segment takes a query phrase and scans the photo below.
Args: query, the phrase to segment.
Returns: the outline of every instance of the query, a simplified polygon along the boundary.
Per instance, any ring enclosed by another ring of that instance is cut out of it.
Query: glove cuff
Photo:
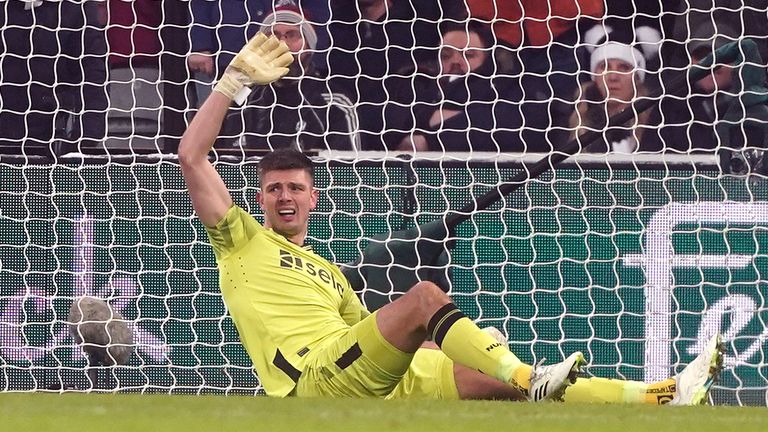
[[[227,71],[218,82],[215,86],[214,90],[226,96],[231,100],[234,100],[238,94],[245,86],[232,74]]]

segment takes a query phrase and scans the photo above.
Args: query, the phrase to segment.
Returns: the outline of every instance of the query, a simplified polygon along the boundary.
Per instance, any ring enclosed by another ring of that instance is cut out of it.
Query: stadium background
[[[694,358],[696,343],[716,326],[730,338],[727,368],[713,395],[717,403],[768,405],[768,306],[766,302],[768,219],[764,206],[768,195],[763,175],[745,177],[725,174],[708,158],[703,162],[660,159],[654,164],[642,165],[631,158],[593,165],[567,164],[539,178],[461,226],[451,260],[453,297],[462,309],[482,326],[498,326],[508,335],[512,349],[525,361],[555,360],[578,348],[586,352],[591,364],[587,371],[598,376],[645,380],[662,371],[672,373]],[[53,161],[32,145],[0,158],[0,388],[7,391],[40,390],[69,383],[85,386],[85,360],[66,332],[66,315],[73,297],[88,294],[106,298],[136,324],[139,347],[130,364],[110,370],[107,386],[113,390],[194,393],[258,393],[260,388],[219,296],[214,261],[202,227],[194,220],[178,168],[170,156],[147,155],[147,148],[119,148],[109,157],[97,154],[67,156]],[[311,239],[318,252],[339,263],[354,261],[371,236],[435,219],[463,205],[522,168],[519,163],[477,158],[475,163],[445,157],[407,162],[387,154],[384,159],[340,162],[319,158],[318,183],[324,198],[312,222]],[[670,268],[669,322],[660,328],[663,341],[649,338],[649,274],[674,255],[691,257]],[[642,258],[654,231],[653,217],[675,206],[688,204],[691,218],[675,225],[666,234],[671,254]],[[219,166],[239,202],[254,211],[255,165],[222,160]],[[169,72],[162,77],[167,101],[184,101],[183,77],[178,75],[179,59],[170,55],[162,59]],[[171,148],[183,129],[185,111],[170,104],[155,109],[164,111],[162,137]],[[186,32],[176,9],[167,6],[168,33]],[[182,37],[163,54],[185,49]],[[743,218],[730,221],[728,211],[736,209]]]

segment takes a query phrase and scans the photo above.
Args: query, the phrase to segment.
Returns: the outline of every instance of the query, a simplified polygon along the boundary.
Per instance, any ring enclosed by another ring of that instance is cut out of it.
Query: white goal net
[[[184,128],[231,57],[254,31],[270,31],[296,47],[298,59],[287,80],[252,92],[244,107],[233,107],[211,155],[237,203],[258,216],[256,163],[265,150],[293,145],[313,156],[321,200],[311,220],[309,240],[316,252],[339,264],[355,262],[371,243],[455,214],[467,216],[443,242],[451,251],[446,259],[423,254],[406,263],[395,254],[357,269],[370,277],[358,294],[370,308],[378,308],[408,288],[391,269],[450,279],[445,287],[461,309],[482,327],[496,326],[509,338],[510,347],[524,362],[555,361],[577,349],[587,354],[589,375],[651,382],[677,373],[697,355],[708,336],[721,331],[726,341],[725,369],[711,396],[715,404],[768,405],[768,164],[762,157],[768,137],[768,92],[765,86],[767,7],[764,2],[602,2],[336,0],[328,2],[246,1],[8,1],[0,2],[0,387],[4,391],[106,391],[257,394],[263,391],[220,296],[216,266],[205,231],[193,213],[174,154]],[[92,367],[68,330],[70,306],[83,295],[103,299],[130,324],[136,350],[125,365]],[[477,210],[471,204],[517,175],[520,180],[510,192]]]

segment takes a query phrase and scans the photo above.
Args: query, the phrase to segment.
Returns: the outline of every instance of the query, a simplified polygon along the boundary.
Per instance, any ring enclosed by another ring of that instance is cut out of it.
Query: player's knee
[[[450,299],[444,291],[438,286],[435,283],[427,281],[422,281],[413,286],[410,291],[417,295],[419,299],[419,303],[425,312],[431,312],[435,309],[451,301]]]

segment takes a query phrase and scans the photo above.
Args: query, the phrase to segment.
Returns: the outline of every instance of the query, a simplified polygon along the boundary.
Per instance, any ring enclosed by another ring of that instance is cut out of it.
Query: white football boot
[[[582,353],[577,351],[573,353],[562,362],[546,366],[542,366],[543,361],[534,367],[531,374],[529,397],[529,401],[535,402],[546,401],[561,401],[567,387],[576,382],[577,375],[586,362]]]
[[[561,400],[567,386],[575,382],[576,376],[585,362],[583,354],[579,352],[575,352],[563,362],[557,364],[546,366],[538,365],[534,367],[531,376],[531,388],[529,392],[519,389],[528,395],[530,401]],[[488,334],[492,336],[498,342],[508,347],[508,342],[503,333],[494,327],[482,328]]]
[[[679,374],[675,377],[676,383],[676,390],[674,396],[668,405],[695,405],[706,404],[708,400],[708,393],[714,383],[718,378],[723,366],[723,354],[724,346],[722,343],[722,338],[720,334],[716,334],[708,342],[700,354]]]

